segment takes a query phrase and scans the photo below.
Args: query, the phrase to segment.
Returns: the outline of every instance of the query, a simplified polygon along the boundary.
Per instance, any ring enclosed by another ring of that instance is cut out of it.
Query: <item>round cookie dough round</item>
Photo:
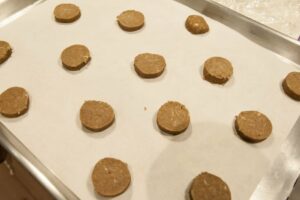
[[[17,117],[23,115],[28,110],[29,106],[29,96],[27,92],[24,88],[18,87],[12,87],[4,91],[0,96],[0,112],[3,116],[10,117]]]
[[[209,31],[209,27],[207,23],[203,17],[202,16],[194,15],[190,15],[186,20],[185,25],[188,31],[192,33],[193,34],[201,34],[205,33]]]
[[[136,71],[138,75],[144,78],[155,78],[161,75],[163,72],[165,68],[166,64],[164,57],[160,55],[156,54],[147,53],[143,53],[136,56],[134,62],[135,71]]]
[[[129,186],[131,181],[131,177],[127,164],[123,162],[120,160],[112,158],[105,158],[101,160],[96,164],[92,173],[92,180],[94,187],[95,190],[99,195],[107,197],[113,197],[121,194],[126,191],[126,190]]]
[[[284,91],[287,95],[295,100],[300,101],[300,72],[290,72],[286,77],[282,83],[282,86]]]
[[[190,190],[190,194],[191,200],[231,200],[231,193],[229,188],[227,184],[220,178],[212,174],[205,172],[198,175],[193,181]]]
[[[83,45],[76,44],[68,47],[65,49],[63,51],[61,55],[62,64],[66,69],[74,71],[75,70],[79,70],[83,67],[89,62],[91,58],[90,53],[88,48]]]
[[[5,41],[0,41],[0,64],[4,63],[11,55],[12,53],[12,49],[9,43]]]
[[[157,114],[157,124],[160,129],[165,132],[170,134],[175,135],[179,134],[185,131],[188,127],[190,122],[190,118],[189,113],[185,106],[178,102],[172,101],[170,101],[161,106]]]
[[[134,31],[138,30],[144,26],[144,16],[141,12],[134,10],[129,10],[122,12],[118,17],[117,15],[117,20],[119,25],[123,30],[128,31]]]
[[[272,125],[270,120],[263,114],[257,111],[243,111],[236,117],[235,122],[235,128],[239,136],[246,141],[251,142],[259,142],[264,140],[269,137],[272,131]]]
[[[80,110],[80,119],[83,126],[88,129],[95,132],[101,131],[109,127],[114,121],[115,117],[113,109],[110,105],[104,102],[98,101],[86,101],[82,106]]]
[[[203,72],[204,78],[208,81],[212,83],[220,84],[224,84],[229,80],[233,73],[233,68],[231,64],[227,59],[220,57],[212,57],[205,61],[204,66]]]
[[[55,19],[57,22],[66,23],[70,23],[75,21],[80,18],[81,14],[80,8],[77,6],[73,4],[61,4],[57,6],[56,6],[54,10],[54,13]]]

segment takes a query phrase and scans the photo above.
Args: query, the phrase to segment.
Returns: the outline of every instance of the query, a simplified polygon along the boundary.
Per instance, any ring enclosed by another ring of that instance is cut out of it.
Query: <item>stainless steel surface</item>
[[[17,18],[23,15],[24,14],[34,6],[46,0],[0,0],[0,27],[5,26],[5,25],[10,23]]]
[[[39,0],[0,0],[0,21],[7,18],[8,17],[13,14],[30,5]]]
[[[280,153],[274,161],[271,167],[268,172],[263,178],[252,195],[250,200],[284,200],[288,198],[293,188],[300,171],[300,117],[294,126],[285,142],[282,144]],[[299,195],[297,199],[300,199]]]
[[[12,155],[8,154],[7,155],[4,162],[0,164],[0,189],[1,199],[10,200],[21,200],[19,199],[34,200],[38,199],[47,200],[56,200],[48,191],[45,187],[44,188],[31,173],[15,158]]]
[[[0,145],[3,147],[21,163],[45,188],[47,188],[50,193],[55,199],[62,200],[75,200],[80,199],[71,191],[55,176],[53,172],[48,169],[28,150],[13,134],[0,122]]]
[[[295,63],[300,64],[300,45],[298,41],[266,26],[255,21],[236,12],[217,3],[210,0],[175,0],[186,5],[202,13],[207,16],[212,18],[220,22],[237,31],[252,41],[282,56],[287,58]]]

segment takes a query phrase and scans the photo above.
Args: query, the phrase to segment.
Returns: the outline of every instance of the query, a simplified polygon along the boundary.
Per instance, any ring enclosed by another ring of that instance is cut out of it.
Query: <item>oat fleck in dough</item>
[[[243,111],[236,117],[235,124],[235,128],[239,136],[246,141],[255,143],[258,142],[262,141],[269,137],[272,131],[272,125],[270,120],[263,114],[257,111]]]
[[[231,193],[229,188],[227,184],[220,178],[214,175],[207,172],[205,172],[198,175],[193,181],[190,190],[190,194],[191,200],[231,200]]]
[[[104,102],[100,101],[86,101],[82,106],[80,110],[80,119],[83,126],[92,131],[97,132],[101,131],[109,127],[114,121],[115,117],[113,109],[110,105]]]
[[[190,15],[186,20],[185,25],[188,31],[192,33],[193,34],[201,34],[205,33],[209,31],[209,27],[207,23],[203,17],[196,15]]]
[[[66,69],[74,71],[75,70],[79,70],[83,67],[89,62],[91,58],[90,53],[88,48],[83,45],[76,44],[68,47],[65,49],[63,51],[61,55],[62,64]]]
[[[231,64],[227,59],[220,57],[212,57],[205,61],[204,66],[203,72],[204,78],[208,81],[212,83],[220,84],[224,84],[229,80],[233,73],[233,68]]]
[[[138,30],[144,26],[144,16],[141,12],[134,10],[129,10],[122,12],[118,17],[117,15],[117,20],[119,25],[123,30],[128,31],[134,31]]]
[[[129,186],[131,181],[131,177],[127,164],[123,162],[120,160],[113,158],[105,158],[101,160],[96,164],[92,173],[92,180],[94,187],[95,190],[99,195],[107,197],[113,197],[121,194],[126,191]]]
[[[12,49],[9,43],[5,41],[0,41],[0,64],[4,63],[11,55],[12,53]]]
[[[18,87],[12,87],[4,91],[0,96],[0,112],[3,116],[7,117],[11,117],[11,118],[20,116],[27,112],[27,111],[29,107],[29,96],[27,92],[24,88]]]
[[[157,124],[160,129],[165,132],[170,134],[175,135],[179,134],[185,131],[188,127],[190,122],[190,118],[189,113],[185,106],[178,102],[172,101],[170,101],[161,106],[157,114]]]
[[[81,14],[80,9],[79,7],[73,4],[61,4],[57,6],[56,6],[54,10],[54,13],[55,19],[57,22],[66,23],[70,23],[75,21],[80,18]]]
[[[286,77],[282,83],[282,86],[285,93],[290,97],[295,100],[300,101],[300,72],[290,72]]]
[[[160,55],[156,54],[147,53],[143,53],[136,56],[134,62],[135,72],[136,70],[137,74],[143,78],[155,78],[161,75],[163,72],[166,66],[166,63],[164,57]]]

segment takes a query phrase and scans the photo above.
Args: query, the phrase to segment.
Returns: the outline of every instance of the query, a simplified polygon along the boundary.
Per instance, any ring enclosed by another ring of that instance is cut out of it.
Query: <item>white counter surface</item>
[[[213,0],[247,16],[266,25],[271,27],[296,39],[300,36],[300,0]]]

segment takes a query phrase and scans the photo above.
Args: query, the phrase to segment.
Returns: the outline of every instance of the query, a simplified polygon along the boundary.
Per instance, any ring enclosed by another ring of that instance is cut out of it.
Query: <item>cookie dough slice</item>
[[[54,13],[55,19],[57,22],[66,23],[70,23],[75,21],[80,18],[81,14],[80,8],[77,6],[73,4],[61,4],[57,6],[56,6],[54,10]]]
[[[237,133],[240,137],[246,141],[256,143],[256,142],[260,142],[264,140],[269,137],[272,131],[272,126],[271,122],[268,118],[268,117],[261,113],[257,111],[243,111],[236,117],[235,122],[235,128]]]
[[[4,63],[11,55],[12,53],[12,49],[9,43],[5,41],[0,41],[0,64]]]
[[[157,114],[157,124],[160,129],[165,132],[170,134],[175,135],[179,134],[185,131],[188,127],[190,122],[190,118],[189,113],[185,106],[178,102],[174,101],[170,101],[161,106]]]
[[[186,20],[185,25],[188,31],[192,33],[193,34],[201,34],[205,33],[209,31],[209,27],[207,23],[203,17],[198,15],[190,15]]]
[[[94,186],[94,190],[100,195],[106,197],[113,197],[121,194],[126,191],[129,186],[131,181],[131,177],[127,164],[123,162],[120,160],[113,158],[105,158],[101,160],[95,165],[95,166],[92,173],[92,181]]]
[[[113,124],[115,117],[113,109],[110,105],[104,102],[100,101],[86,101],[82,106],[80,110],[80,119],[83,126],[88,129],[92,131],[97,132],[104,130]]]
[[[295,100],[300,101],[300,72],[290,72],[285,78],[282,83],[282,86],[285,93],[290,97]]]
[[[29,107],[29,96],[27,92],[24,88],[18,87],[11,87],[3,92],[0,96],[0,112],[3,116],[7,117],[11,117],[11,118],[20,116],[27,112],[27,111]]]
[[[127,10],[123,12],[118,16],[117,17],[117,21],[119,25],[123,30],[128,31],[135,31],[141,29],[144,25],[144,17],[143,13],[140,12],[135,10]]]
[[[140,54],[135,57],[134,62],[135,72],[136,70],[137,74],[143,78],[155,78],[161,75],[163,72],[166,66],[166,64],[165,60],[163,56],[157,54],[147,53],[142,53],[144,54]]]
[[[194,178],[190,190],[190,194],[191,200],[231,200],[231,193],[229,188],[227,184],[220,178],[214,175],[207,172],[204,172]]]
[[[210,82],[213,83],[220,84],[224,84],[229,80],[233,73],[233,68],[231,63],[227,59],[220,57],[212,57],[205,61],[204,66],[203,72],[204,78],[205,79]]]
[[[63,66],[67,69],[70,70],[74,71],[75,70],[79,70],[87,64],[91,59],[90,53],[88,48],[86,46],[78,44],[67,47],[66,50],[65,48],[61,54],[61,58]]]

